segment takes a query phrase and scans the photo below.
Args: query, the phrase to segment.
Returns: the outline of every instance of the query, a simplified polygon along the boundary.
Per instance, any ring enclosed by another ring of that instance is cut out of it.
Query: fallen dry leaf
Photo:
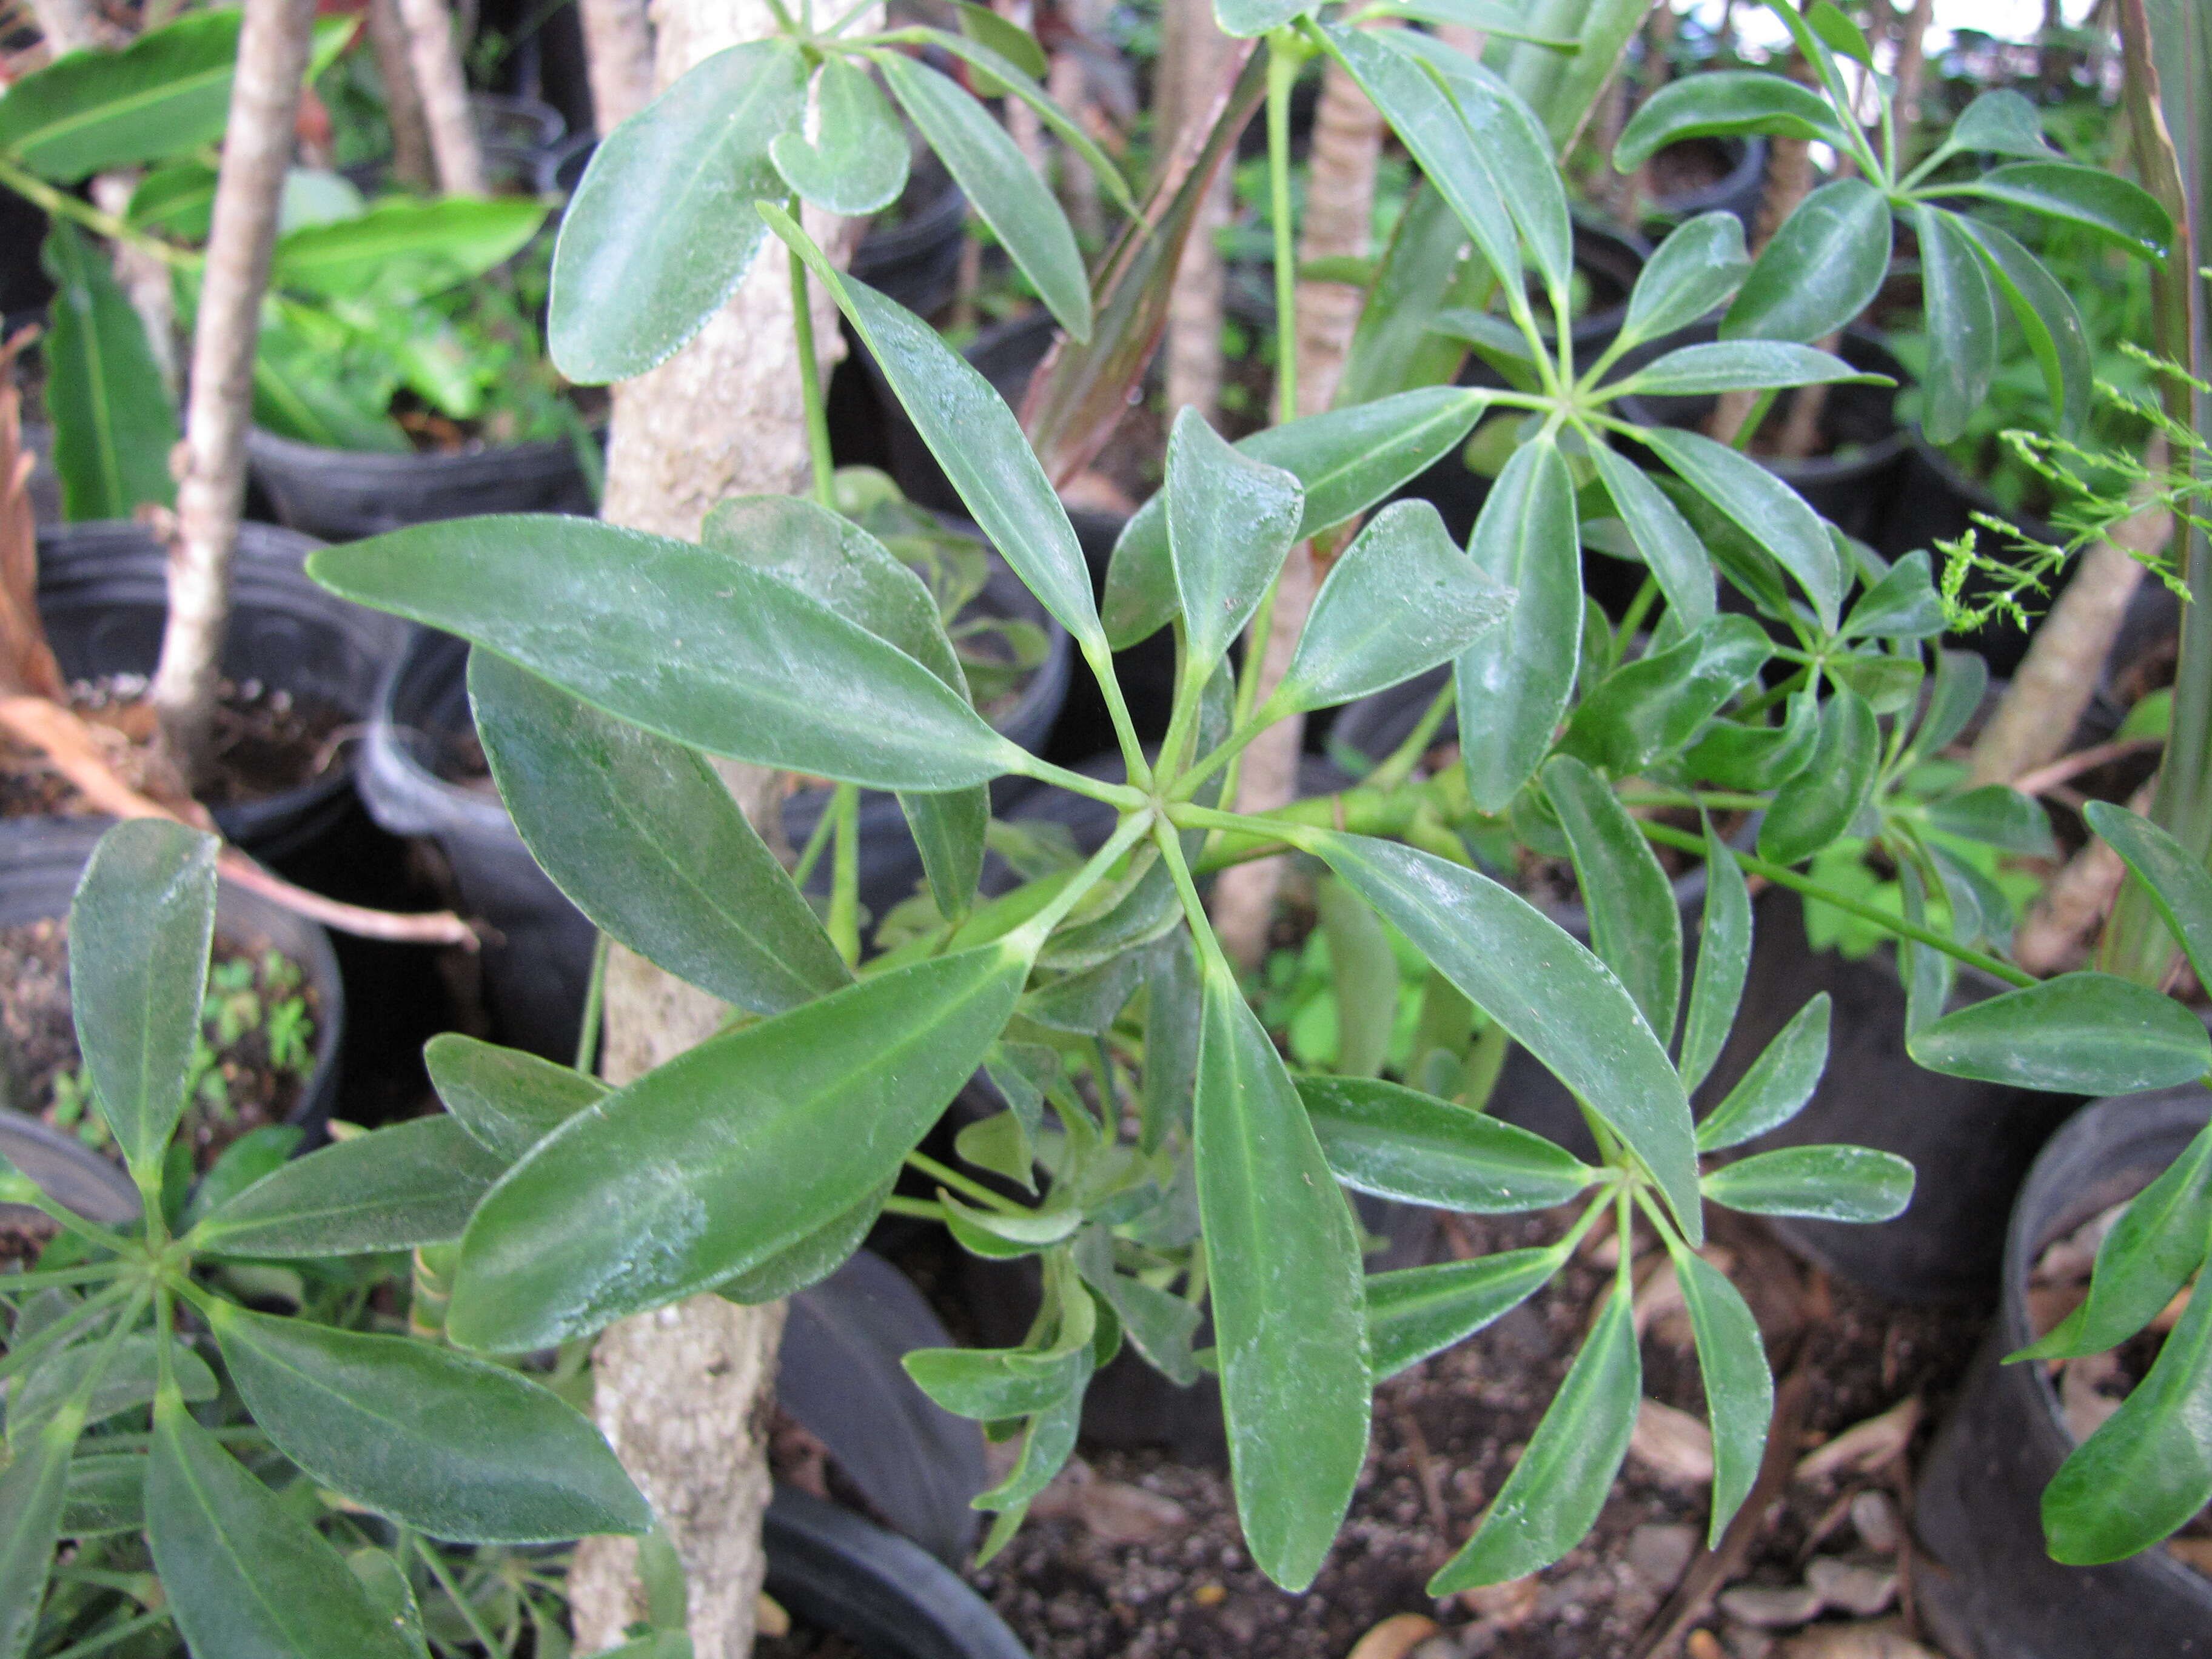
[[[1858,1565],[1828,1557],[1820,1557],[1807,1565],[1807,1583],[1820,1597],[1826,1609],[1850,1613],[1864,1620],[1885,1611],[1895,1599],[1899,1578],[1893,1570]]]
[[[1820,1593],[1806,1584],[1786,1586],[1741,1585],[1722,1592],[1717,1604],[1724,1613],[1741,1623],[1765,1629],[1785,1629],[1804,1625],[1818,1616],[1824,1605]]]
[[[1073,1520],[1109,1545],[1145,1542],[1188,1521],[1183,1508],[1171,1499],[1129,1483],[1098,1479],[1086,1462],[1074,1458],[1031,1504],[1030,1514],[1039,1520]]]
[[[1439,1626],[1430,1618],[1414,1613],[1401,1613],[1386,1619],[1363,1635],[1349,1653],[1346,1659],[1404,1659],[1416,1645],[1438,1632]]]
[[[1630,1445],[1630,1454],[1662,1480],[1686,1486],[1699,1486],[1711,1480],[1714,1472],[1712,1438],[1707,1425],[1693,1415],[1647,1397],[1641,1401]]]
[[[1885,1492],[1871,1487],[1853,1496],[1849,1507],[1850,1519],[1862,1542],[1869,1549],[1882,1554],[1894,1554],[1904,1541],[1904,1530],[1893,1500]]]
[[[1511,1629],[1527,1621],[1535,1612],[1540,1598],[1540,1585],[1534,1575],[1461,1592],[1458,1598],[1462,1607],[1499,1629]]]
[[[2166,1540],[2166,1548],[2169,1554],[2197,1571],[2212,1576],[2212,1538],[2197,1537],[2178,1537]]]
[[[756,1629],[759,1636],[773,1639],[783,1638],[790,1632],[791,1621],[788,1613],[764,1591],[756,1594]]]
[[[1686,1659],[1727,1659],[1727,1655],[1718,1638],[1709,1630],[1700,1628],[1690,1632],[1686,1642]]]
[[[1940,1656],[1905,1635],[1899,1620],[1888,1619],[1863,1623],[1834,1624],[1814,1626],[1789,1639],[1778,1651],[1774,1659],[1942,1659]]]
[[[2118,1357],[2109,1352],[2069,1359],[2060,1370],[2059,1393],[2066,1427],[2077,1443],[2087,1439],[2117,1412],[2123,1402],[2122,1396],[2103,1393],[2101,1385],[2122,1376]]]
[[[1917,1425],[1921,1409],[1918,1397],[1913,1395],[1879,1415],[1852,1426],[1808,1453],[1796,1466],[1796,1479],[1807,1481],[1822,1481],[1849,1471],[1870,1474],[1902,1454]]]

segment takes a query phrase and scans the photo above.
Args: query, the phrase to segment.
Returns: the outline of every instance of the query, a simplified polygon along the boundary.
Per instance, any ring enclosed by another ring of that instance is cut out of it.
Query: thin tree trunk
[[[73,51],[118,44],[88,0],[32,0],[32,10],[52,59]]]
[[[1217,418],[1223,369],[1222,336],[1224,271],[1215,235],[1230,220],[1233,202],[1233,163],[1224,163],[1217,172],[1197,213],[1184,254],[1171,286],[1164,356],[1165,400],[1170,417],[1188,404],[1211,422]],[[1214,22],[1209,0],[1165,0],[1163,9],[1164,41],[1155,89],[1156,131],[1164,134],[1182,134],[1192,122],[1206,118],[1230,45]]]
[[[1904,23],[1896,61],[1894,106],[1899,157],[1908,167],[1916,160],[1913,141],[1919,118],[1925,66],[1925,38],[1932,19],[1933,0],[1917,0]]]
[[[434,166],[422,96],[410,64],[407,36],[394,0],[368,0],[366,14],[367,29],[385,92],[387,118],[393,144],[392,174],[396,182],[412,189],[428,191],[435,185]]]
[[[1080,244],[1088,251],[1095,251],[1105,244],[1106,228],[1098,181],[1088,165],[1073,149],[1061,149],[1059,195]],[[1085,70],[1081,54],[1071,46],[1063,46],[1051,56],[1047,89],[1055,102],[1087,127],[1091,106]]]
[[[232,565],[245,489],[245,454],[260,307],[267,285],[282,187],[292,150],[297,109],[310,47],[314,0],[246,0],[204,269],[194,339],[174,539],[170,556],[168,611],[160,663],[149,693],[170,756],[189,779],[198,775],[216,708],[221,650],[229,617]]]
[[[578,0],[580,18],[586,43],[586,64],[596,130],[603,137],[643,106],[652,97],[654,46],[646,0]]]
[[[444,0],[396,0],[427,127],[440,188],[447,195],[482,196],[487,192],[483,156],[471,110],[451,14]]]
[[[759,1526],[769,1493],[764,1425],[784,1313],[781,1304],[744,1308],[707,1295],[611,1326],[594,1350],[595,1407],[601,1426],[665,1527],[687,1571],[690,1634],[698,1659],[744,1659],[752,1650],[756,1603],[764,1570]],[[793,492],[806,483],[808,458],[786,259],[771,242],[729,303],[683,351],[647,375],[616,386],[603,515],[611,521],[672,536],[693,537],[714,503],[734,494]],[[611,950],[605,1005],[605,1076],[617,1083],[675,1055],[715,1030],[726,1010],[714,999],[616,946]],[[595,1537],[578,1547],[568,1583],[580,1653],[616,1646],[643,1608],[633,1540]],[[770,33],[773,17],[761,0],[659,0],[655,79],[663,87],[714,51]],[[732,764],[720,769],[741,806],[775,844],[775,775]],[[859,227],[808,212],[809,228],[842,264]],[[818,288],[814,291],[815,333],[827,356],[839,342],[834,311]]]
[[[1008,95],[1003,100],[1006,128],[1018,149],[1040,178],[1050,181],[1051,164],[1042,120],[1034,108],[1022,100]],[[1033,32],[1035,21],[1030,0],[998,0],[995,9],[1000,15],[1023,30]]]

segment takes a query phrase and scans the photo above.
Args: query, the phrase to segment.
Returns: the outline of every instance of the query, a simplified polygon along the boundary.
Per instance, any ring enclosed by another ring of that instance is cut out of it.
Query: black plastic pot
[[[578,131],[549,149],[541,156],[536,183],[538,193],[556,195],[565,198],[573,193],[598,145],[599,135],[591,131]]]
[[[1764,137],[1707,136],[1679,141],[1657,153],[1663,156],[1670,151],[1695,149],[1711,156],[1720,176],[1704,186],[1672,193],[1655,194],[1645,202],[1648,211],[1656,217],[1675,222],[1716,210],[1731,212],[1748,228],[1755,219],[1763,191],[1767,143]]]
[[[1917,1180],[1911,1206],[1895,1220],[1870,1227],[1789,1218],[1771,1224],[1793,1249],[1839,1275],[1896,1302],[1979,1300],[1992,1293],[2003,1245],[2005,1220],[2031,1162],[2081,1098],[1948,1078],[1918,1067],[1905,1052],[1905,1000],[1893,953],[1886,947],[1857,962],[1809,948],[1797,897],[1774,889],[1757,901],[1753,950],[1740,1018],[1700,1099],[1717,1102],[1778,1030],[1814,994],[1825,991],[1833,998],[1828,1064],[1812,1100],[1791,1122],[1745,1146],[1746,1152],[1807,1144],[1850,1143],[1893,1152],[1914,1164]],[[1962,967],[1952,1006],[1979,1000],[2008,988],[1998,981]]]
[[[2050,1371],[2042,1364],[2000,1364],[2001,1357],[2034,1340],[2025,1292],[2035,1262],[2046,1245],[2139,1190],[2169,1164],[2212,1115],[2212,1095],[2197,1085],[2099,1103],[2075,1115],[2037,1158],[2004,1233],[2002,1294],[1997,1318],[1922,1468],[1915,1510],[1916,1528],[1936,1565],[1915,1571],[1914,1583],[1931,1623],[1960,1659],[2203,1659],[2212,1653],[2212,1582],[2157,1547],[2130,1559],[2092,1568],[2064,1566],[2048,1559],[2039,1511],[2043,1488],[2074,1447]]]
[[[0,1107],[0,1158],[36,1184],[48,1196],[85,1219],[112,1227],[127,1227],[140,1218],[143,1210],[134,1182],[125,1169],[86,1145],[76,1136],[20,1111]],[[34,1226],[48,1219],[36,1206],[0,1202],[0,1225]]]
[[[472,91],[469,101],[484,167],[486,186],[494,194],[520,194],[536,191],[547,159],[561,143],[568,130],[568,121],[558,109],[533,98]],[[391,189],[391,164],[388,156],[344,167],[340,172],[366,196],[374,198]]]
[[[44,309],[54,289],[40,263],[40,252],[47,228],[46,215],[27,199],[0,188],[0,314],[11,319]]]
[[[224,880],[217,885],[216,933],[251,949],[273,948],[295,962],[317,1000],[313,1070],[286,1121],[305,1130],[311,1144],[320,1138],[337,1097],[346,1024],[345,995],[329,937],[322,927],[258,895]],[[67,916],[78,883],[96,845],[114,820],[88,817],[25,817],[0,823],[0,927]]]
[[[222,673],[237,683],[254,681],[340,710],[350,723],[367,718],[379,680],[400,648],[408,628],[397,618],[337,599],[307,576],[302,564],[317,543],[277,527],[249,523],[240,526],[234,578],[233,617],[222,657]],[[157,664],[167,603],[166,550],[146,529],[134,523],[116,521],[42,528],[38,538],[40,611],[63,673],[72,680],[118,673],[149,675]],[[260,860],[293,869],[323,839],[339,830],[355,807],[352,750],[342,747],[326,773],[312,782],[268,798],[213,809],[224,835]]]
[[[332,542],[359,539],[417,524],[483,514],[507,513],[591,514],[596,509],[572,444],[564,439],[453,453],[393,453],[333,450],[300,442],[255,428],[248,434],[247,451],[254,483],[267,495],[280,523]]]
[[[870,228],[850,259],[849,272],[910,310],[926,318],[951,302],[956,294],[961,248],[968,209],[967,198],[933,157],[918,159],[899,204],[899,222]]]
[[[765,1515],[766,1592],[798,1620],[847,1638],[872,1659],[1030,1659],[1027,1651],[987,1603],[947,1568],[918,1547],[848,1511],[788,1486],[778,1486]]]

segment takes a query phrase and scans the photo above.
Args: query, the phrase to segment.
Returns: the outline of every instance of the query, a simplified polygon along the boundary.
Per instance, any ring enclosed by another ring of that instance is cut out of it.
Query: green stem
[[[65,217],[106,238],[126,243],[180,269],[198,269],[204,262],[204,256],[190,250],[178,248],[68,193],[57,189],[12,163],[0,158],[0,185],[34,203],[52,216]]]
[[[1741,453],[1748,453],[1750,446],[1761,427],[1778,395],[1777,389],[1770,387],[1761,391],[1750,407],[1730,442],[1730,447]]]
[[[1176,779],[1167,797],[1172,800],[1188,800],[1215,772],[1231,763],[1273,723],[1248,719],[1223,743]],[[1225,786],[1223,798],[1230,798]]]
[[[1009,946],[1035,953],[1052,931],[1103,878],[1106,871],[1146,833],[1154,821],[1152,810],[1141,805],[1122,818],[1108,839],[1054,897],[1019,927],[1005,936]]]
[[[859,860],[859,788],[852,783],[839,783],[834,789],[829,813],[836,818],[831,891],[826,927],[831,941],[848,967],[859,960],[858,904]]]
[[[1153,825],[1153,834],[1176,888],[1178,896],[1206,970],[1220,973],[1233,984],[1236,971],[1226,957],[1213,931],[1178,839],[1170,824],[1163,819]]]
[[[1389,790],[1403,782],[1428,748],[1446,716],[1452,712],[1455,701],[1455,682],[1448,678],[1419,720],[1401,743],[1362,781],[1366,787]]]
[[[21,1273],[0,1273],[0,1297],[9,1297],[32,1291],[113,1279],[124,1273],[126,1264],[118,1261],[63,1268],[33,1271]]]
[[[53,1654],[50,1659],[91,1659],[91,1656],[104,1652],[135,1635],[170,1620],[173,1616],[173,1610],[166,1607],[132,1618],[100,1633]]]
[[[1017,769],[1024,775],[1113,805],[1123,811],[1133,811],[1146,805],[1148,798],[1142,788],[1104,782],[1029,755]]]
[[[932,1200],[918,1200],[895,1194],[884,1200],[884,1212],[942,1223],[945,1218],[945,1212],[940,1205]]]
[[[1083,654],[1103,695],[1130,783],[1141,791],[1151,787],[1152,775],[1113,666],[1110,649],[1100,646],[1085,645]]]
[[[795,250],[787,252],[794,335],[811,459],[814,500],[824,508],[835,510],[834,469],[809,295],[808,276],[804,261]],[[795,222],[800,217],[800,203],[795,194],[789,200],[787,210]]]
[[[1621,642],[1632,640],[1653,606],[1659,594],[1659,589],[1656,579],[1647,575],[1621,617],[1614,630],[1616,661]]]
[[[1027,1214],[1024,1207],[917,1150],[906,1154],[907,1164],[966,1197],[969,1197],[1003,1214]]]
[[[434,1577],[452,1601],[476,1639],[484,1649],[487,1655],[498,1655],[504,1650],[486,1628],[439,1556],[435,1549],[420,1538],[410,1536],[416,1554],[425,1562]]]
[[[143,1253],[137,1242],[84,1219],[40,1191],[26,1194],[21,1200],[40,1210],[62,1228],[95,1245],[128,1259],[142,1258]],[[150,1211],[147,1213],[149,1231],[158,1224]]]
[[[0,1382],[22,1370],[87,1325],[92,1323],[132,1292],[133,1285],[118,1283],[108,1287],[31,1338],[14,1346],[0,1362]]]
[[[1297,273],[1291,183],[1290,126],[1291,95],[1305,57],[1303,42],[1291,27],[1275,29],[1268,37],[1267,122],[1273,242],[1276,308],[1276,424],[1287,424],[1297,416]]]
[[[803,889],[812,873],[835,827],[836,817],[833,802],[825,804],[793,867],[792,878],[794,885]]]
[[[606,973],[610,950],[610,939],[603,933],[595,933],[593,949],[574,1060],[574,1070],[586,1077],[593,1075],[603,1017]]]

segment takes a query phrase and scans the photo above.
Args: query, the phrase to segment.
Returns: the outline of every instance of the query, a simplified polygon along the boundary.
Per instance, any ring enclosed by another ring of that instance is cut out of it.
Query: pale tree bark
[[[1768,157],[1762,198],[1751,240],[1751,251],[1755,258],[1811,191],[1813,167],[1808,141],[1778,136],[1768,140]],[[1707,425],[1707,434],[1717,441],[1732,444],[1758,400],[1759,393],[1731,391],[1720,395]],[[1802,80],[1808,73],[1801,57],[1792,64],[1792,76]]]
[[[385,92],[387,118],[393,144],[392,174],[396,182],[410,188],[427,191],[436,185],[434,166],[422,97],[415,79],[406,34],[395,0],[368,0],[366,13],[367,30]]]
[[[763,1418],[771,1395],[783,1306],[740,1307],[709,1295],[618,1323],[600,1337],[594,1356],[595,1410],[601,1426],[665,1528],[687,1572],[690,1632],[698,1659],[742,1659],[752,1650],[756,1604],[764,1570],[759,1526],[769,1489]],[[603,514],[610,521],[675,537],[694,538],[711,506],[733,494],[796,492],[806,484],[808,456],[786,258],[771,241],[731,301],[681,352],[648,374],[616,386]],[[672,1057],[714,1031],[726,1009],[714,999],[616,946],[611,948],[605,1002],[605,1076],[617,1083]],[[632,1540],[597,1537],[579,1546],[568,1581],[580,1652],[614,1647],[643,1609]],[[662,88],[714,51],[771,33],[772,15],[763,0],[659,0],[654,82]],[[749,817],[773,837],[777,790],[772,772],[729,764],[721,771]],[[808,211],[808,229],[842,264],[860,227]],[[813,293],[815,332],[827,358],[839,340],[834,309],[817,287]]]
[[[1171,289],[1164,354],[1166,407],[1170,418],[1186,404],[1211,422],[1217,418],[1223,368],[1222,344],[1224,268],[1215,234],[1230,220],[1233,203],[1233,160],[1218,168],[1200,207]],[[1211,0],[1164,0],[1163,40],[1155,88],[1156,131],[1164,135],[1180,134],[1210,111],[1231,47],[1212,18]]]
[[[1048,182],[1052,173],[1042,122],[1035,109],[1022,100],[1008,95],[1004,100],[1004,119],[1008,134],[1033,171]],[[1035,21],[1031,0],[996,0],[995,9],[1000,15],[1020,28],[1034,33]]]
[[[487,192],[483,156],[470,106],[458,45],[446,0],[396,0],[407,44],[408,57],[421,102],[441,191],[447,195],[481,196]]]
[[[262,300],[267,285],[282,187],[292,151],[297,110],[310,48],[314,0],[246,0],[205,257],[195,331],[168,585],[168,610],[161,658],[149,694],[171,757],[189,778],[198,775],[217,702],[220,653],[229,618],[232,568],[245,489],[245,445],[251,416],[252,379]]]
[[[579,0],[580,19],[586,43],[587,70],[596,130],[603,137],[643,106],[653,95],[654,46],[646,0]]]
[[[1098,180],[1088,165],[1073,150],[1063,148],[1060,156],[1059,196],[1081,244],[1088,252],[1103,246],[1107,234]],[[1086,72],[1081,54],[1071,46],[1063,45],[1051,57],[1046,88],[1055,102],[1096,135]],[[1087,27],[1088,9],[1073,6],[1063,8],[1079,29]]]
[[[1925,38],[1932,20],[1933,0],[1917,0],[1903,23],[1894,73],[1896,86],[1894,106],[1899,159],[1909,165],[1915,160],[1913,139],[1918,124],[1925,66]]]
[[[32,0],[32,11],[52,58],[57,58],[71,51],[120,45],[121,41],[100,18],[89,0]]]

